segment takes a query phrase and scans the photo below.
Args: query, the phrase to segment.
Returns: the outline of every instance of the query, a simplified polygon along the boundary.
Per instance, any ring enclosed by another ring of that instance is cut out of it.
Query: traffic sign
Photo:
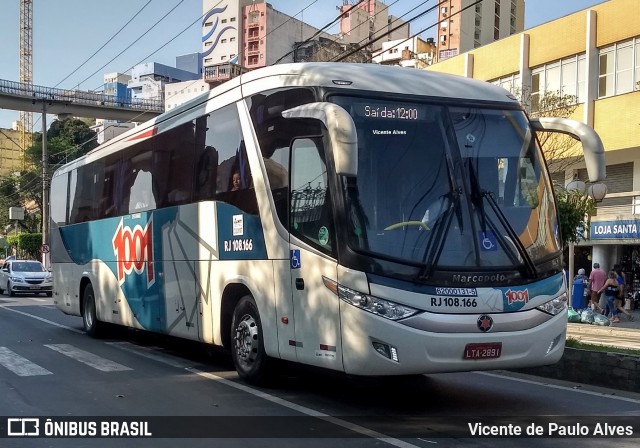
[[[49,253],[50,251],[49,245],[47,244],[42,244],[40,248],[40,252],[43,253]]]

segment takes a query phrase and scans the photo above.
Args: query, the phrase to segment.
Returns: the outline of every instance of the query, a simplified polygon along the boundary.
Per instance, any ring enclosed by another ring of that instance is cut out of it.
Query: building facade
[[[0,129],[0,177],[9,175],[14,172],[19,171],[23,169],[24,152],[20,146],[20,132],[17,128],[17,122],[16,125],[13,129]]]
[[[524,14],[525,4],[524,0],[487,0],[474,4],[476,0],[447,0],[439,2],[438,9],[438,56],[440,60],[446,59],[520,32],[524,29]]]
[[[128,87],[131,92],[132,99],[145,99],[164,100],[164,88],[166,84],[199,79],[201,75],[197,73],[188,72],[180,69],[162,64],[153,63],[148,63],[140,64],[132,68],[131,74],[131,78],[128,83]]]
[[[280,12],[263,0],[203,0],[202,49],[204,79],[211,84],[222,82],[245,71],[279,63],[322,60],[354,50],[353,62],[370,62],[372,51],[382,47],[382,43],[391,40],[409,37],[409,24],[388,14],[388,7],[379,1],[350,2],[345,0],[339,9],[340,21],[340,34],[334,35],[323,32],[299,19]],[[367,41],[377,37],[382,38],[366,46]],[[366,47],[363,52],[358,50],[360,46]]]
[[[610,0],[595,6],[527,30],[523,32],[435,64],[428,69],[471,77],[495,83],[515,92],[530,92],[529,110],[534,112],[545,95],[558,93],[575,97],[576,107],[571,118],[582,121],[595,128],[603,141],[607,166],[607,196],[598,206],[587,233],[588,240],[577,245],[570,257],[575,257],[575,269],[584,268],[589,271],[595,261],[606,270],[619,263],[627,274],[627,281],[634,292],[640,290],[640,131],[640,20],[640,3],[636,0]],[[583,157],[575,156],[567,168],[552,173],[552,179],[565,185],[573,179],[588,181]],[[549,36],[563,36],[553,40]]]
[[[373,62],[385,65],[393,65],[412,68],[424,68],[436,62],[437,58],[437,48],[433,38],[429,38],[424,40],[417,36],[410,39],[401,39],[382,43],[382,49],[375,54],[373,58]]]
[[[202,79],[198,79],[198,80],[167,84],[165,87],[165,111],[169,111],[191,99],[210,90],[210,85]]]
[[[408,39],[410,35],[410,25],[400,18],[390,15],[388,6],[378,0],[367,0],[363,1],[353,0],[343,0],[343,4],[340,8],[340,38],[346,43],[363,45],[370,40],[369,51],[373,53],[381,50],[385,42]]]

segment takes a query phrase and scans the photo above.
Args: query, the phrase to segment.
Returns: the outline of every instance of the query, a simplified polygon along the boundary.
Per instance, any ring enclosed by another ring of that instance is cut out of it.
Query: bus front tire
[[[96,311],[95,296],[92,284],[88,284],[85,288],[83,295],[83,322],[86,333],[93,338],[99,338],[103,332],[103,323],[98,320]]]
[[[247,295],[241,298],[234,310],[231,328],[232,356],[235,367],[240,377],[245,381],[252,384],[262,384],[268,379],[269,359],[264,349],[263,332],[260,318],[256,303],[252,297]]]

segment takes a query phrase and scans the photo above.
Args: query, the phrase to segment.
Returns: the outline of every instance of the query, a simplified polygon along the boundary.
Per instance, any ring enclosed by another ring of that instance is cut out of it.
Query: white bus
[[[108,322],[229,348],[239,375],[250,383],[263,380],[275,358],[361,375],[392,375],[523,367],[554,363],[563,355],[566,327],[566,288],[563,280],[557,211],[551,181],[534,131],[544,129],[572,134],[582,141],[591,181],[605,178],[602,142],[587,125],[560,119],[529,120],[519,103],[503,89],[481,81],[420,70],[364,64],[307,63],[277,65],[243,74],[99,147],[56,171],[51,183],[51,252],[55,305],[67,314],[83,316],[86,333],[97,337]]]

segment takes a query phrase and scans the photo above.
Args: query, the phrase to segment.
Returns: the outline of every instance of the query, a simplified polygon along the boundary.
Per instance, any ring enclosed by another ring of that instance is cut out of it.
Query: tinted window
[[[199,166],[199,171],[196,176],[198,183],[202,183],[204,192],[214,196],[216,200],[229,203],[248,213],[258,214],[257,202],[244,141],[237,111],[237,106],[233,104],[220,109],[209,114],[207,121],[207,129],[204,149],[198,154]],[[210,197],[201,197],[201,199],[210,199]]]
[[[289,221],[287,213],[289,208],[289,148],[292,141],[296,137],[321,135],[321,128],[319,122],[315,120],[293,119],[284,119],[281,114],[284,110],[304,104],[315,102],[315,97],[313,91],[305,88],[294,88],[292,89],[280,89],[255,95],[247,100],[254,128],[258,137],[259,144],[278,217],[285,227],[289,229]]]

